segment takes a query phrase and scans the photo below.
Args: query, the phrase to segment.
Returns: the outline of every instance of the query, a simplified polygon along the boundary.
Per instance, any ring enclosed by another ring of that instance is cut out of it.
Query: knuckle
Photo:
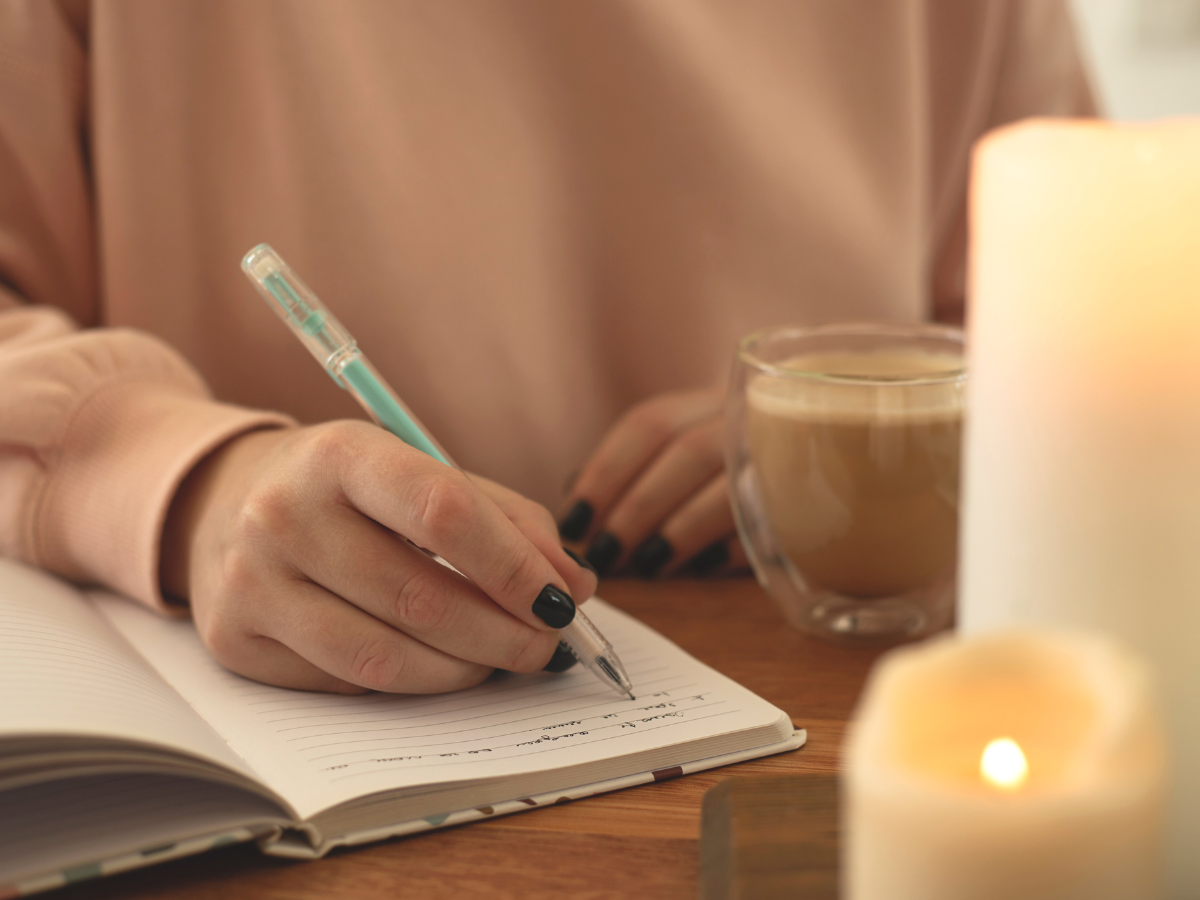
[[[462,477],[449,477],[453,472],[423,479],[414,502],[414,511],[429,542],[437,546],[451,544],[468,526],[475,516],[476,502],[469,485]]]
[[[509,560],[499,579],[501,597],[535,597],[545,584],[538,584],[538,562],[533,553],[521,553]]]
[[[241,658],[246,638],[237,627],[221,614],[207,616],[201,621],[196,622],[197,631],[202,642],[213,658],[224,667],[235,670]]]
[[[248,494],[242,501],[233,518],[232,529],[239,543],[256,544],[285,534],[292,528],[294,504],[284,491],[274,486],[264,486]]]
[[[256,599],[263,595],[260,565],[253,554],[241,548],[235,548],[221,555],[215,577],[205,587],[202,597],[193,598],[193,622],[202,643],[219,664],[240,674],[254,656],[255,641],[262,639],[253,624],[259,613],[254,609]]]
[[[220,599],[252,595],[258,581],[258,564],[254,554],[248,552],[244,543],[232,548],[221,556],[219,575],[217,581],[217,591]]]
[[[531,631],[523,639],[515,642],[501,668],[514,672],[524,673],[540,671],[547,663],[553,654],[558,642],[558,635]]]
[[[350,665],[350,674],[354,682],[372,690],[384,691],[390,689],[399,679],[406,669],[406,655],[403,648],[397,642],[383,638],[366,640],[356,651]]]
[[[330,422],[308,430],[300,452],[308,464],[320,471],[337,465],[354,453],[356,446],[361,446],[360,423],[346,420]]]
[[[393,603],[393,611],[398,621],[420,633],[441,632],[454,629],[458,618],[459,605],[454,591],[437,572],[420,571],[410,576],[400,585]]]

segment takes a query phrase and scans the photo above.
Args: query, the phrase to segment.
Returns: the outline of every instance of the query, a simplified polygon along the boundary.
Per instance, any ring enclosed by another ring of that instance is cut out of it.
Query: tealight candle
[[[943,638],[888,653],[873,671],[852,725],[846,755],[843,829],[845,896],[853,900],[1141,900],[1159,896],[1160,815],[1164,780],[1164,745],[1143,667],[1111,642],[1097,637],[1013,631],[968,640]]]
[[[996,738],[985,747],[981,757],[980,770],[983,779],[994,787],[1004,790],[1015,790],[1023,785],[1028,773],[1028,763],[1020,745],[1010,738]]]

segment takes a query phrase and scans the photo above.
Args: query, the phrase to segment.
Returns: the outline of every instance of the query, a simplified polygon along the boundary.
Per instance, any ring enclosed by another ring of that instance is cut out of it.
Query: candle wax
[[[847,756],[843,836],[847,897],[853,900],[1145,900],[1159,896],[1161,810],[1164,774],[1163,740],[1142,667],[1106,639],[1063,634],[1014,632],[967,640],[941,638],[890,653],[874,669],[851,727]],[[990,754],[992,778],[982,772]]]

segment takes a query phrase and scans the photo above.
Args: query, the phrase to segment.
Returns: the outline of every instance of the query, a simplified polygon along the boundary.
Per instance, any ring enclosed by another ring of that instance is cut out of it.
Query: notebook
[[[330,695],[275,688],[234,676],[209,657],[190,622],[162,617],[132,601],[101,591],[83,591],[38,570],[0,559],[0,897],[30,893],[239,841],[255,841],[269,855],[316,858],[334,848],[512,813],[797,748],[806,740],[785,713],[693,658],[654,631],[598,599],[589,600],[587,612],[618,649],[634,684],[637,700],[620,697],[580,667],[562,675],[498,673],[477,687],[440,696]]]

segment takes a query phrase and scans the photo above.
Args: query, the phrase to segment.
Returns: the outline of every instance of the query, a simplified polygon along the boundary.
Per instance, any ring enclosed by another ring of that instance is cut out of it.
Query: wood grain
[[[294,863],[263,858],[254,847],[235,847],[70,887],[50,895],[65,900],[80,898],[160,898],[164,900],[207,900],[211,898],[361,898],[365,900],[407,898],[564,898],[696,898],[698,893],[700,811],[704,792],[725,779],[804,772],[835,774],[843,728],[878,648],[848,648],[817,641],[791,630],[752,579],[708,581],[605,582],[600,595],[671,638],[686,650],[789,713],[797,726],[808,728],[808,745],[799,751],[553,807],[336,853],[318,862]]]
[[[700,900],[839,900],[839,783],[837,774],[810,772],[790,774],[726,779],[706,794],[702,806],[702,825],[700,845]]]

